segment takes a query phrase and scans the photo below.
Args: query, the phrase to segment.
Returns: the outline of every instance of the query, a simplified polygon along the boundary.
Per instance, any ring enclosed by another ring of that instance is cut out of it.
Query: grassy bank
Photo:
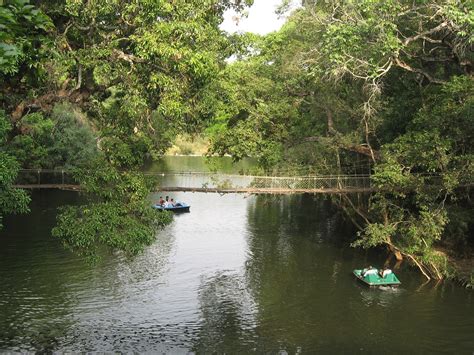
[[[189,135],[190,134],[183,134],[177,136],[171,148],[168,149],[165,154],[168,155],[198,155],[200,156],[205,155],[208,150],[209,146],[209,142],[206,137]]]

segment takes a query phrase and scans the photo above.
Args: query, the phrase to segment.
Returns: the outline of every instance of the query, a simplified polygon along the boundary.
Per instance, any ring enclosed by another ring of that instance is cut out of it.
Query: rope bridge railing
[[[175,172],[171,173],[151,172],[146,172],[145,175],[152,176],[156,178],[159,188],[214,189],[230,190],[235,189],[267,189],[276,190],[280,189],[289,190],[310,190],[333,189],[357,189],[370,188],[371,184],[369,175],[339,175],[317,176],[302,176],[282,177],[238,175],[202,172]],[[19,171],[16,184],[23,187],[28,187],[43,186],[52,188],[56,187],[79,185],[71,173],[66,170],[24,169]]]
[[[78,185],[78,183],[69,171],[65,169],[60,170],[46,169],[23,169],[19,171],[17,176],[16,183],[18,185]]]
[[[157,185],[157,190],[170,191],[204,191],[217,192],[224,191],[229,192],[236,191],[241,192],[266,191],[306,192],[371,191],[376,189],[370,175],[335,175],[313,176],[263,176],[237,175],[208,172],[145,172],[145,175],[156,177]],[[16,184],[20,187],[27,188],[70,188],[75,189],[79,188],[79,184],[68,170],[23,169],[19,171]],[[426,186],[441,186],[441,176],[427,175],[422,177]]]
[[[315,176],[293,177],[244,176],[234,175],[215,174],[210,176],[202,175],[181,175],[178,177],[165,176],[159,178],[160,186],[164,187],[173,186],[178,186],[191,188],[193,187],[231,189],[242,189],[246,188],[251,189],[275,189],[298,190],[305,190],[353,188],[370,188],[370,176]]]

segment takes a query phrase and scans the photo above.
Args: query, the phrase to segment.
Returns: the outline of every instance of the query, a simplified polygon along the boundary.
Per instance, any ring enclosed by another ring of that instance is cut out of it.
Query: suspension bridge
[[[300,194],[304,193],[319,194],[362,193],[376,191],[371,182],[370,175],[331,175],[309,176],[262,176],[238,175],[204,172],[146,172],[145,175],[152,176],[156,179],[157,183],[156,191],[165,192],[199,192],[224,194],[231,193],[258,194]],[[66,170],[27,169],[19,171],[16,187],[26,189],[59,189],[80,191],[81,187],[74,179],[71,173]]]

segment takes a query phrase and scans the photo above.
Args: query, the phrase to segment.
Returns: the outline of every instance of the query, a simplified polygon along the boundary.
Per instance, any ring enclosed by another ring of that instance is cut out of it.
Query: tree
[[[11,128],[6,116],[3,111],[0,111],[0,230],[3,226],[2,221],[4,214],[19,213],[24,213],[28,212],[28,204],[30,199],[24,190],[18,189],[13,187],[19,169],[19,165],[14,157],[6,153],[4,149],[7,135]]]
[[[444,236],[444,242],[453,246],[453,241],[460,236],[445,235],[444,231],[463,230],[464,235],[461,239],[465,241],[474,222],[471,214],[466,215],[463,211],[473,209],[468,185],[473,181],[473,149],[470,143],[474,137],[474,125],[471,118],[474,107],[472,92],[474,88],[472,79],[466,77],[454,77],[421,108],[405,134],[401,135],[393,142],[384,146],[382,162],[375,167],[374,182],[382,189],[371,198],[371,213],[367,218],[367,224],[361,238],[355,245],[372,246],[385,244],[415,261],[426,276],[439,278],[449,273],[445,256],[435,251],[433,247]]]
[[[210,130],[213,143],[212,153],[230,154],[237,159],[247,156],[257,157],[266,169],[283,167],[287,170],[299,170],[302,165],[311,166],[312,172],[331,173],[347,171],[354,168],[351,160],[355,152],[371,157],[371,151],[363,145],[364,136],[359,117],[361,115],[364,97],[360,84],[350,80],[343,80],[337,83],[327,80],[322,73],[316,74],[310,70],[312,63],[305,54],[313,50],[314,43],[321,42],[321,27],[316,22],[308,22],[305,11],[296,11],[279,32],[270,34],[262,38],[249,36],[242,38],[240,60],[232,64],[224,71],[219,79],[219,84],[213,91],[218,93],[215,120]]]
[[[0,5],[0,83],[0,100],[3,104],[0,109],[0,229],[3,215],[14,213],[28,213],[29,196],[22,190],[13,187],[17,176],[20,165],[16,158],[8,153],[9,139],[13,128],[5,111],[5,100],[14,94],[6,90],[7,82],[25,67],[36,69],[36,61],[42,51],[40,43],[46,40],[47,32],[53,27],[50,19],[43,13],[26,1],[18,0],[8,0]],[[19,85],[18,81],[14,85]]]
[[[21,0],[6,0],[0,7],[0,77],[4,78],[9,75],[18,73],[24,66],[35,67],[36,61],[41,54],[41,43],[47,41],[46,37],[47,31],[51,30],[53,26],[50,18],[34,6],[29,4],[29,1]]]
[[[368,0],[359,1],[305,2],[303,7],[292,14],[282,30],[251,43],[250,52],[227,70],[236,72],[236,79],[226,77],[225,83],[231,82],[218,112],[226,112],[216,125],[221,133],[214,142],[214,151],[232,153],[238,158],[246,154],[260,157],[262,148],[270,143],[276,144],[270,151],[278,159],[266,160],[268,170],[274,164],[319,173],[357,172],[359,159],[365,166],[365,172],[372,171],[374,185],[381,190],[372,196],[368,208],[357,208],[346,195],[337,200],[361,230],[360,239],[353,244],[368,247],[387,245],[399,256],[404,255],[414,262],[427,277],[441,278],[450,273],[445,256],[435,249],[439,244],[465,246],[473,227],[472,219],[461,211],[472,210],[472,193],[468,186],[472,183],[472,136],[472,71],[473,11],[471,3],[460,1],[433,1],[411,2],[398,0],[379,2]],[[255,107],[271,107],[266,111],[258,111]],[[447,232],[456,234],[456,239],[449,236]]]
[[[87,204],[63,209],[53,234],[62,239],[66,246],[92,259],[96,258],[99,246],[135,253],[153,240],[155,227],[169,220],[168,214],[154,214],[147,197],[154,184],[138,172],[145,158],[160,156],[171,143],[169,136],[178,131],[198,131],[207,112],[200,95],[223,65],[229,42],[218,27],[227,8],[241,9],[252,1],[231,0],[154,2],[116,0],[88,2],[68,1],[50,1],[36,2],[36,7],[25,1],[9,2],[9,11],[20,19],[24,11],[37,15],[24,17],[28,22],[27,31],[21,31],[14,17],[7,25],[12,34],[7,40],[21,39],[28,44],[34,43],[34,59],[30,56],[22,62],[10,60],[8,70],[3,70],[0,103],[8,114],[14,129],[7,144],[17,155],[30,149],[34,159],[21,161],[41,167],[58,165],[50,155],[61,155],[61,164],[76,167],[75,176],[91,199]],[[76,150],[71,142],[79,137],[88,148]],[[37,16],[49,25],[40,27]]]
[[[472,56],[468,49],[472,44],[472,5],[461,2],[443,2],[429,1],[418,3],[395,1],[379,3],[368,1],[354,3],[337,3],[327,12],[323,13],[315,8],[312,17],[326,26],[321,47],[314,53],[318,70],[322,62],[325,72],[337,80],[347,76],[364,83],[367,93],[362,119],[366,126],[366,144],[372,149],[375,141],[383,147],[375,168],[374,181],[381,191],[372,197],[369,213],[365,218],[366,226],[357,245],[371,246],[385,244],[412,259],[427,277],[441,278],[448,273],[445,258],[432,248],[442,237],[449,220],[449,208],[469,195],[469,191],[458,192],[464,181],[472,181],[472,154],[464,142],[472,136],[472,102],[469,98],[472,91]],[[394,105],[382,111],[381,104],[386,98],[401,94],[400,82],[411,88],[411,102],[419,105],[408,115]],[[388,124],[396,117],[405,117],[399,135],[377,136],[378,128]],[[410,82],[419,84],[417,90]],[[467,129],[459,134],[460,127]],[[465,203],[471,208],[468,197]],[[383,96],[387,90],[390,96]]]

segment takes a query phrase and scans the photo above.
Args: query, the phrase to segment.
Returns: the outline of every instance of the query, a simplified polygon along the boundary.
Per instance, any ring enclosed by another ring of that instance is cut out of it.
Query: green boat
[[[397,286],[401,284],[401,283],[396,276],[391,270],[379,270],[374,268],[370,269],[357,269],[353,270],[353,274],[361,281],[370,286]],[[384,272],[384,277],[382,277],[380,273]]]

